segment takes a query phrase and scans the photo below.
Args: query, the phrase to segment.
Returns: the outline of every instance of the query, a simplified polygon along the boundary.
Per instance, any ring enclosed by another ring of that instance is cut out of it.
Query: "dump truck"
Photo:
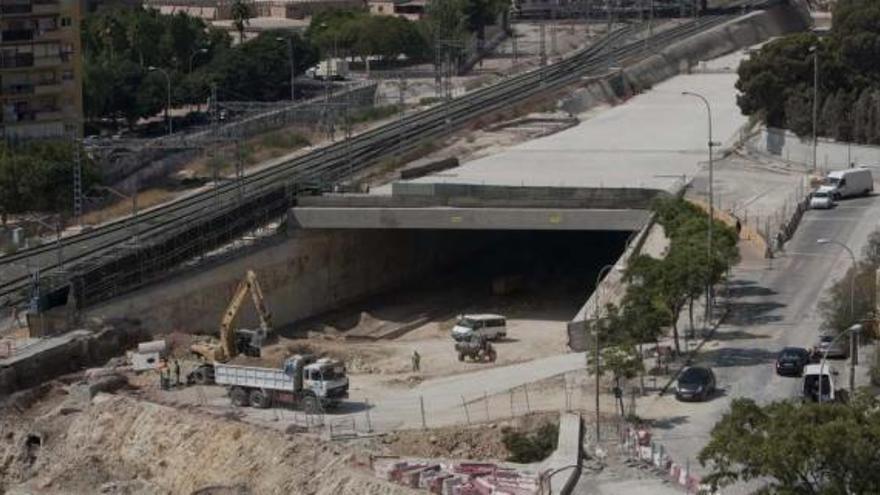
[[[263,346],[271,336],[272,328],[272,319],[255,272],[248,269],[245,276],[239,283],[222,316],[219,333],[219,342],[197,343],[190,346],[190,352],[205,362],[190,373],[187,377],[187,384],[213,384],[214,372],[214,364],[227,362],[240,354],[253,357],[259,357]],[[260,329],[233,328],[233,325],[249,292],[260,320]]]
[[[285,360],[282,368],[268,368],[219,363],[214,363],[214,378],[216,384],[225,386],[234,405],[241,406],[250,406],[258,408],[267,408],[276,405],[299,408],[309,413],[316,413],[336,407],[342,400],[348,397],[349,382],[343,362],[326,358],[318,359],[311,355],[295,355]]]

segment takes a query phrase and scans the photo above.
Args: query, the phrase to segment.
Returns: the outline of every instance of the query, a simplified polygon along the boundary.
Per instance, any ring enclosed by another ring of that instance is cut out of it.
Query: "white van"
[[[817,192],[826,192],[836,199],[870,194],[874,190],[873,177],[870,169],[859,167],[829,172],[825,180],[825,185],[821,186]]]
[[[459,317],[458,321],[451,331],[452,338],[457,341],[467,340],[475,336],[482,336],[492,340],[506,337],[507,333],[506,328],[506,320],[503,316],[491,314],[476,314],[474,315],[464,315]]]

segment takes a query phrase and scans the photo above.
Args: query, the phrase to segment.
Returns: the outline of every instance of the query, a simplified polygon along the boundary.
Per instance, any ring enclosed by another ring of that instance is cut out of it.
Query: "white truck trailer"
[[[861,167],[833,171],[829,172],[825,180],[825,184],[818,189],[818,192],[825,192],[831,195],[835,199],[857,196],[868,195],[872,193],[874,189],[874,184],[872,174],[870,169]]]
[[[216,384],[225,386],[234,405],[267,408],[277,404],[300,408],[307,412],[313,413],[337,406],[341,400],[348,397],[349,383],[343,363],[325,358],[316,360],[313,356],[296,355],[287,359],[281,369],[245,366],[218,363],[214,363],[214,376]]]
[[[344,80],[348,78],[349,74],[349,67],[347,59],[335,58],[330,58],[319,62],[319,64],[306,70],[306,74],[313,79],[322,80]]]

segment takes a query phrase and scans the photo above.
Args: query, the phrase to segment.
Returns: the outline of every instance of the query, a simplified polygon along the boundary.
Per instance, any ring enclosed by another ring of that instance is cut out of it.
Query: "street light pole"
[[[857,273],[857,263],[856,258],[852,250],[845,244],[835,240],[826,238],[821,238],[816,241],[819,245],[834,244],[844,248],[849,255],[852,263],[852,276],[850,280],[850,315],[851,319],[855,319],[854,310],[854,303],[855,281]]]
[[[189,59],[189,69],[188,73],[192,73],[193,69],[193,65],[194,59],[198,54],[203,53],[208,53],[208,49],[206,48],[201,48],[196,50],[195,50],[191,55]]]
[[[707,248],[708,264],[708,268],[707,272],[711,278],[711,268],[713,264],[713,234],[714,212],[714,193],[713,188],[714,178],[713,147],[718,144],[713,141],[712,120],[711,107],[708,99],[697,93],[686,91],[681,95],[697,97],[704,103],[706,108],[708,117],[708,169],[709,173],[708,184],[709,214],[708,219],[707,238],[708,244]],[[707,278],[706,291],[705,319],[706,325],[710,324],[713,306],[711,284],[711,279]]]
[[[56,240],[58,264],[60,270],[64,270],[64,263],[62,242],[62,232],[61,219],[57,219],[54,226],[47,223],[41,219],[35,216],[31,216],[30,219],[38,223],[44,227],[55,230],[56,236]]]
[[[171,98],[171,81],[170,77],[167,72],[163,69],[158,67],[153,66],[149,66],[148,71],[154,71],[162,73],[166,79],[167,85],[167,98],[165,112],[165,116],[167,123],[167,130],[169,137],[173,131],[171,117],[170,118]]]
[[[601,268],[597,274],[594,290],[596,300],[594,318],[594,362],[595,384],[595,405],[596,441],[600,441],[600,363],[600,351],[599,328],[598,324],[600,312],[601,295],[598,291],[603,275],[614,268],[615,264],[607,264]]]
[[[139,235],[137,220],[138,211],[137,198],[138,195],[136,186],[134,193],[130,196],[127,195],[109,186],[98,186],[99,189],[103,189],[120,198],[126,200],[131,200],[132,204],[131,222],[132,232],[132,239],[133,243],[137,244]]]
[[[850,317],[851,321],[855,321],[855,310],[854,306],[855,288],[855,284],[857,276],[857,263],[856,258],[852,250],[845,244],[832,239],[822,238],[817,240],[817,244],[834,244],[840,246],[846,250],[850,257],[852,265],[852,273],[850,279]],[[852,391],[854,383],[855,366],[858,362],[858,347],[857,343],[851,341],[850,346],[851,355],[850,358],[850,387]]]
[[[823,352],[823,356],[821,361],[819,373],[819,403],[823,403],[823,395],[822,395],[824,371],[827,358],[827,354],[833,344],[843,336],[849,334],[852,342],[853,338],[861,332],[862,326],[858,324],[854,324],[845,331],[836,336]],[[850,394],[854,393],[854,378],[855,364],[851,358],[851,364],[849,380]]]
[[[276,37],[276,41],[286,41],[288,50],[288,54],[290,70],[290,98],[291,102],[295,101],[295,58],[293,44],[293,38],[289,36],[285,38],[280,37]]]
[[[812,164],[813,172],[817,171],[817,130],[818,108],[818,47],[814,45],[809,49],[812,54],[813,52],[814,69],[812,117]]]

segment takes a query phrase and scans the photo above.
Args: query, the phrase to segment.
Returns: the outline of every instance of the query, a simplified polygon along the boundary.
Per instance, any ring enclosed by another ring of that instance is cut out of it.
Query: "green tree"
[[[13,146],[0,144],[0,216],[5,224],[6,215],[28,212],[46,212],[59,213],[68,211],[72,205],[72,177],[73,145],[68,141],[40,141],[42,142]],[[84,188],[89,189],[98,179],[91,161],[82,152]]]
[[[426,39],[433,45],[439,41],[451,41],[464,43],[467,31],[467,18],[464,14],[467,0],[436,0],[429,3],[426,8],[426,15],[422,25]]]
[[[872,397],[859,395],[849,404],[832,404],[776,402],[761,407],[749,399],[734,399],[730,409],[712,429],[710,441],[697,458],[712,471],[702,480],[717,489],[739,481],[760,480],[766,484],[758,493],[788,495],[864,495],[880,493],[880,472],[876,468],[880,460],[880,404]]]
[[[286,43],[276,38],[291,35],[278,31],[268,31],[247,42],[222,52],[211,67],[209,79],[218,85],[221,93],[236,99],[271,101],[289,98],[289,61]],[[317,61],[317,52],[312,46],[302,41],[297,35],[293,37],[296,66],[296,72],[300,73]]]
[[[243,43],[245,40],[245,29],[252,17],[252,11],[250,3],[246,0],[232,0],[230,13],[233,25],[239,34],[239,41]]]

